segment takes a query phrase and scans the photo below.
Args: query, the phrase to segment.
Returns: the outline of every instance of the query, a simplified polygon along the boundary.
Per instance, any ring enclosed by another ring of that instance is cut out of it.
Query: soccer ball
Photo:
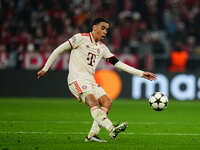
[[[160,111],[166,108],[167,108],[168,102],[168,97],[162,93],[160,92],[155,92],[154,95],[153,93],[151,97],[150,95],[149,102],[150,106],[153,110]]]

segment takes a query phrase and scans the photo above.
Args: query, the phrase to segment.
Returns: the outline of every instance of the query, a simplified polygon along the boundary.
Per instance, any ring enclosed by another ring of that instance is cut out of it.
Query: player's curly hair
[[[100,23],[101,22],[105,22],[109,24],[110,26],[110,22],[106,19],[102,17],[101,17],[94,19],[91,25],[91,27],[94,25],[96,25]]]

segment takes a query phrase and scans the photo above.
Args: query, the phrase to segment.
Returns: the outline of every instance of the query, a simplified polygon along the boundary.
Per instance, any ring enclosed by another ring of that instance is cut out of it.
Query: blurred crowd
[[[114,53],[132,53],[139,56],[141,66],[149,70],[153,70],[160,66],[161,70],[163,68],[162,64],[167,64],[169,71],[185,71],[188,60],[193,60],[197,61],[200,56],[200,0],[0,0],[0,52],[4,51],[11,53],[34,52],[32,51],[45,52],[50,52],[61,43],[65,41],[74,34],[81,32],[88,32],[92,30],[90,24],[93,19],[100,16],[107,18],[111,23],[111,27],[108,38],[105,42]],[[190,67],[194,67],[195,62],[194,61]]]

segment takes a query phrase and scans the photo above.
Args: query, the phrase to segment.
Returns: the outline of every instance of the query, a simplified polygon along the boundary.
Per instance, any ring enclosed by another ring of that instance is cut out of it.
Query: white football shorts
[[[106,93],[103,88],[94,82],[85,81],[81,80],[76,80],[78,81],[75,81],[68,85],[71,92],[78,100],[84,102],[85,104],[85,99],[88,94],[93,94],[97,100],[102,96],[107,94]]]

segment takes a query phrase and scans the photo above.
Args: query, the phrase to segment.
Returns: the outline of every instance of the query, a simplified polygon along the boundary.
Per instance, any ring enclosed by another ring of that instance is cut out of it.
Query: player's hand
[[[144,72],[142,77],[148,80],[153,81],[151,80],[156,80],[157,78],[158,77],[154,74],[149,72]]]
[[[39,79],[46,74],[46,71],[42,70],[40,70],[37,74],[37,79]]]

